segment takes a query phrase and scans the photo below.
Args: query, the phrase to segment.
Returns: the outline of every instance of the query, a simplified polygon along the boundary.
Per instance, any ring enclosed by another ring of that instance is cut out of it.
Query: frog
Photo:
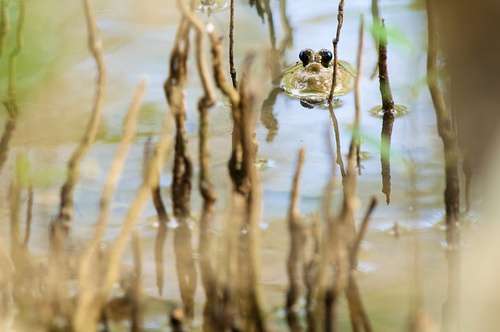
[[[323,48],[316,52],[309,47],[300,51],[299,56],[299,62],[289,68],[283,73],[280,86],[285,93],[290,96],[315,101],[319,101],[327,99],[330,93],[333,73],[333,56],[331,51]],[[348,92],[352,89],[354,78],[354,70],[348,62],[339,59],[337,70],[337,81],[333,96],[339,96]]]

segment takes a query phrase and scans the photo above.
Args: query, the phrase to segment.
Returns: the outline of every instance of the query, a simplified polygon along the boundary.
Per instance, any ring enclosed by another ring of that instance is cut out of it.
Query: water
[[[411,1],[384,1],[380,7],[380,15],[384,18],[389,31],[388,66],[395,103],[407,106],[407,114],[396,119],[392,137],[392,185],[391,204],[386,206],[381,184],[379,150],[381,119],[371,116],[368,111],[381,103],[377,79],[370,79],[376,63],[375,47],[367,28],[363,52],[363,75],[361,79],[362,111],[362,150],[370,156],[362,162],[363,169],[358,181],[359,217],[363,214],[371,196],[376,195],[380,204],[374,212],[360,260],[367,268],[359,272],[359,282],[367,309],[376,330],[402,331],[415,299],[415,277],[421,278],[423,295],[430,313],[438,320],[446,288],[444,250],[439,246],[445,235],[436,225],[443,220],[444,211],[442,195],[444,188],[442,146],[436,130],[434,112],[425,84],[426,21],[425,12],[413,9]],[[91,108],[94,93],[95,65],[87,50],[85,24],[82,9],[78,3],[50,4],[46,2],[28,2],[25,33],[27,37],[19,62],[19,99],[21,115],[12,143],[9,161],[0,176],[0,210],[3,221],[8,219],[8,185],[16,155],[25,154],[44,183],[35,187],[31,249],[39,255],[47,251],[48,226],[58,211],[59,189],[65,177],[65,164],[83,131]],[[104,45],[108,76],[103,119],[99,137],[82,164],[82,176],[75,193],[75,214],[73,236],[84,239],[91,236],[98,212],[98,202],[111,159],[116,150],[122,120],[140,76],[148,77],[148,87],[139,123],[139,134],[135,140],[114,199],[106,240],[110,242],[120,229],[125,214],[139,185],[143,146],[147,135],[159,135],[163,114],[168,108],[162,86],[168,74],[168,61],[180,16],[174,1],[109,0],[97,3],[96,14]],[[267,226],[262,232],[262,280],[268,308],[273,310],[272,320],[280,325],[279,310],[284,305],[286,284],[285,261],[289,242],[284,221],[288,207],[290,186],[299,148],[305,146],[307,153],[301,182],[301,211],[306,215],[319,211],[323,190],[331,171],[327,139],[333,139],[329,110],[319,107],[307,110],[295,99],[279,93],[272,109],[279,128],[273,141],[265,141],[269,131],[260,121],[257,127],[264,197],[262,223]],[[336,28],[337,2],[287,0],[286,10],[293,32],[293,46],[284,52],[282,60],[288,64],[295,63],[302,48],[329,48]],[[221,216],[227,209],[229,182],[226,163],[229,157],[231,124],[229,110],[220,96],[219,102],[211,111],[211,134],[212,176],[219,195],[218,208]],[[248,51],[256,51],[261,58],[258,69],[265,73],[265,62],[262,58],[270,44],[268,27],[244,1],[236,1],[235,18],[235,60],[237,69]],[[369,1],[348,1],[345,7],[345,15],[338,52],[341,59],[354,65],[356,59],[359,16],[363,13],[368,27],[371,21]],[[152,203],[148,203],[139,222],[144,248],[145,291],[148,296],[156,298],[153,253],[155,211]],[[194,60],[191,56],[188,69],[191,74],[187,83],[187,128],[192,156],[197,160],[197,100],[201,92]],[[334,111],[339,123],[342,150],[347,152],[354,115],[354,96],[352,92],[340,97],[341,106]],[[171,236],[166,244],[166,287],[163,300],[179,301]],[[212,22],[224,37],[223,46],[227,49],[228,10],[200,15],[204,22]],[[162,175],[162,191],[170,212],[170,161]],[[278,44],[282,41],[283,27],[279,17],[279,2],[272,2]],[[195,218],[199,215],[201,202],[198,192],[193,190],[192,210]],[[272,90],[271,78],[268,74],[261,90],[261,100]],[[150,324],[163,327],[167,317],[158,313]],[[390,231],[396,222],[403,231],[398,239]],[[0,232],[2,238],[8,238],[8,222],[3,222]],[[202,289],[198,286],[196,303],[203,304]],[[5,92],[6,80],[3,74],[0,88]],[[6,66],[6,56],[1,58],[2,74]],[[341,315],[343,324],[348,324],[347,315]],[[334,197],[341,199],[339,190]]]

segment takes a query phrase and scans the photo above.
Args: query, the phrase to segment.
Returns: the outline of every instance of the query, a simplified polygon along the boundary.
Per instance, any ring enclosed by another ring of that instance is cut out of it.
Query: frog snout
[[[323,68],[321,64],[319,63],[309,63],[305,68],[306,71],[310,73],[319,73],[322,69]]]

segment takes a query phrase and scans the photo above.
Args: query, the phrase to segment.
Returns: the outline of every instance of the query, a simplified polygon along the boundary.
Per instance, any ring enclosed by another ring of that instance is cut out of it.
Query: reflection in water
[[[387,68],[387,36],[383,19],[378,33],[379,57],[378,61],[379,75],[379,86],[382,99],[383,119],[381,138],[381,146],[380,150],[381,154],[382,182],[382,191],[386,197],[386,203],[390,204],[391,184],[390,157],[391,140],[394,118],[394,103],[389,81],[389,76]]]
[[[186,108],[184,98],[185,94],[184,87],[187,77],[187,62],[189,46],[189,36],[190,24],[185,15],[179,25],[177,38],[170,59],[170,73],[164,85],[166,97],[175,121],[176,130],[175,139],[175,149],[172,182],[173,213],[179,225],[174,231],[174,249],[176,257],[176,268],[181,296],[184,304],[186,316],[190,321],[194,316],[194,297],[197,284],[197,275],[193,258],[193,251],[191,241],[191,231],[188,223],[191,212],[190,206],[191,184],[193,173],[193,166],[188,147],[186,128]]]

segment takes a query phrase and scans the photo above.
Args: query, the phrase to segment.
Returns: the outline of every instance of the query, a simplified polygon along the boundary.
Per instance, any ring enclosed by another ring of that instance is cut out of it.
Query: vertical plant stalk
[[[229,36],[229,55],[230,73],[233,86],[236,90],[238,88],[237,73],[234,62],[234,0],[230,0],[230,13]]]
[[[354,82],[354,92],[355,114],[355,124],[358,124],[353,130],[353,139],[355,144],[356,152],[356,163],[358,170],[358,175],[361,175],[360,152],[360,130],[359,126],[361,119],[361,98],[360,79],[362,75],[362,66],[363,42],[364,20],[363,14],[360,18],[360,24],[358,36],[358,50],[356,64],[356,74]]]
[[[21,0],[19,3],[19,10],[16,33],[16,45],[9,55],[8,70],[8,91],[3,103],[7,110],[8,116],[0,142],[0,173],[8,157],[9,145],[16,127],[16,122],[19,112],[17,94],[17,79],[16,75],[17,65],[17,58],[23,48],[24,40],[23,33],[25,17],[25,1]],[[9,1],[4,0],[2,3],[1,14],[2,21],[1,23],[0,48],[3,48],[9,28],[9,12],[8,14]]]
[[[179,1],[184,14],[189,20],[196,30],[196,48],[198,72],[202,83],[204,94],[198,101],[199,121],[199,160],[200,164],[199,179],[199,187],[200,193],[203,199],[203,205],[200,220],[200,224],[199,247],[201,280],[205,291],[206,299],[204,314],[204,326],[206,330],[210,331],[215,329],[212,315],[210,313],[210,306],[215,302],[216,290],[216,282],[211,259],[212,253],[212,240],[214,236],[213,224],[215,213],[215,205],[217,198],[214,186],[211,181],[210,170],[210,158],[208,148],[209,126],[209,109],[216,103],[215,89],[209,75],[208,66],[204,58],[205,52],[204,40],[206,29],[196,15],[186,7],[182,1]],[[234,23],[234,2],[232,2],[232,7],[230,27],[230,57],[231,75],[233,82],[233,86],[237,85],[236,80],[236,72],[233,73],[234,68],[232,42],[232,30]]]
[[[96,264],[100,264],[99,250],[99,246],[105,233],[109,216],[111,209],[111,200],[123,170],[125,159],[129,151],[135,135],[137,119],[137,115],[144,95],[147,83],[146,79],[142,79],[136,90],[132,101],[124,120],[122,137],[117,150],[116,154],[111,163],[108,175],[105,181],[100,201],[100,205],[95,232],[93,237],[85,251],[80,262],[78,278],[78,288],[79,292],[73,325],[75,331],[84,331],[89,328],[89,324],[97,324],[98,317],[100,312],[100,305],[104,304],[99,302],[99,294],[100,276],[95,273]]]
[[[88,44],[89,50],[95,60],[98,72],[97,77],[96,92],[91,115],[84,134],[78,146],[73,153],[68,163],[67,178],[61,189],[61,199],[59,215],[56,221],[57,229],[56,234],[61,231],[68,232],[74,212],[73,200],[74,188],[79,180],[80,172],[80,164],[94,141],[96,136],[101,118],[103,105],[105,88],[107,79],[107,69],[104,61],[102,41],[97,27],[93,4],[92,0],[83,0],[88,34]]]
[[[438,39],[437,19],[434,5],[432,1],[427,0],[426,2],[428,21],[428,44],[427,67],[427,82],[433,103],[436,116],[438,133],[443,142],[445,162],[445,186],[444,198],[446,213],[446,235],[447,249],[446,253],[448,268],[448,297],[442,308],[442,331],[446,332],[459,331],[460,303],[460,277],[461,263],[460,240],[460,213],[458,167],[459,151],[457,145],[456,133],[454,129],[453,122],[446,108],[445,102],[440,89],[437,78],[437,65]]]
[[[197,275],[193,255],[191,240],[191,232],[188,222],[191,213],[190,208],[190,198],[192,182],[193,168],[192,162],[188,148],[187,136],[185,127],[186,115],[185,94],[184,87],[187,77],[187,68],[186,64],[189,51],[189,26],[194,22],[189,16],[194,14],[186,8],[183,1],[177,0],[178,8],[183,12],[184,19],[191,22],[181,22],[175,44],[171,54],[169,75],[164,85],[166,97],[175,121],[176,128],[174,162],[172,180],[173,213],[179,225],[174,231],[174,250],[176,258],[176,267],[180,290],[185,309],[186,318],[191,321],[194,316],[194,297],[197,284]],[[199,43],[197,49],[197,57],[203,56],[199,52]],[[197,31],[197,40],[203,37]],[[198,67],[204,63],[198,61]],[[204,87],[206,82],[202,81]]]
[[[343,23],[343,16],[344,0],[340,0],[338,8],[337,21],[338,21],[336,33],[335,38],[332,40],[334,57],[332,83],[328,100],[329,104],[331,104],[333,100],[334,92],[335,86],[336,88],[337,79],[338,57],[337,49],[338,43],[340,39],[340,34]]]
[[[151,189],[153,202],[158,216],[158,231],[155,240],[155,257],[156,279],[158,289],[160,297],[163,293],[164,273],[163,249],[168,233],[168,226],[169,218],[161,195],[160,180],[160,169],[153,170],[156,174],[154,182]],[[146,147],[146,152],[145,154],[149,160],[151,160],[153,151],[152,150],[150,139],[149,138]]]
[[[329,105],[329,110],[333,125],[335,137],[336,149],[336,153],[333,155],[336,155],[334,162],[338,164],[343,182],[346,178],[346,174],[344,162],[342,158],[342,156],[340,134],[338,123],[335,113],[333,109],[333,105]]]
[[[215,331],[226,331],[232,327],[236,310],[236,282],[235,278],[237,261],[236,251],[239,228],[237,217],[233,218],[234,214],[232,214],[228,221],[223,244],[225,250],[219,260],[221,265],[218,270],[222,271],[218,277],[218,287],[222,295],[220,299],[212,305],[212,315],[216,327]],[[227,81],[225,72],[222,63],[222,50],[221,41],[217,34],[213,25],[209,24],[207,29],[211,43],[212,61],[214,79],[217,86],[230,101],[233,120],[239,119],[240,95],[236,89]],[[237,160],[232,156],[238,156],[241,152],[239,145],[240,135],[239,131],[235,125],[232,137],[232,155],[228,165],[230,165]]]
[[[379,10],[378,1],[380,0],[371,0],[371,4],[372,24],[372,36],[374,40],[375,45],[375,49],[378,54],[379,44],[379,40],[376,36],[380,30],[380,21]],[[374,79],[378,71],[378,60],[374,67],[373,71],[370,77],[370,79]]]
[[[355,118],[353,132],[348,156],[347,179],[347,183],[344,192],[344,204],[340,216],[340,220],[344,222],[347,231],[349,260],[349,270],[348,283],[345,291],[349,307],[351,319],[351,324],[353,331],[359,331],[372,332],[372,327],[364,306],[362,302],[355,274],[358,264],[358,259],[357,257],[360,244],[365,234],[370,216],[376,205],[376,199],[372,198],[370,205],[362,221],[361,226],[357,235],[354,228],[354,219],[356,194],[357,176],[355,169],[355,164],[359,163],[359,150],[361,111],[360,94],[360,78],[362,74],[362,57],[363,39],[364,23],[363,16],[360,17],[358,50],[357,59],[357,72],[355,80]]]
[[[394,118],[394,103],[389,81],[389,76],[387,68],[387,37],[384,20],[382,20],[378,34],[379,38],[378,42],[379,46],[378,62],[379,74],[379,85],[382,99],[383,121],[381,136],[381,157],[382,179],[382,191],[386,197],[386,204],[390,203],[391,184],[390,163],[390,156],[391,140]]]
[[[298,207],[299,193],[299,181],[305,157],[305,149],[301,148],[299,152],[296,171],[294,177],[291,191],[290,204],[288,215],[288,225],[290,236],[290,246],[287,264],[287,271],[289,282],[289,287],[286,298],[286,315],[288,324],[290,331],[299,332],[303,330],[298,313],[299,313],[299,302],[302,286],[302,280],[301,276],[303,271],[303,266],[305,262],[305,255],[304,250],[306,242],[306,231],[304,223],[300,215]]]
[[[248,302],[246,308],[244,302],[242,315],[246,317],[246,330],[262,332],[267,330],[266,324],[262,310],[263,304],[259,288],[260,270],[260,261],[258,252],[259,244],[259,225],[261,209],[261,188],[260,177],[255,168],[257,149],[257,143],[255,139],[255,118],[256,113],[253,107],[254,96],[250,89],[248,75],[255,57],[254,54],[249,54],[244,60],[239,92],[241,96],[239,114],[239,121],[234,121],[233,131],[239,132],[241,150],[240,169],[232,168],[238,166],[238,158],[230,158],[237,162],[229,165],[230,173],[236,175],[232,179],[234,184],[233,195],[234,209],[244,217],[240,225],[238,269],[239,275],[239,295]]]

